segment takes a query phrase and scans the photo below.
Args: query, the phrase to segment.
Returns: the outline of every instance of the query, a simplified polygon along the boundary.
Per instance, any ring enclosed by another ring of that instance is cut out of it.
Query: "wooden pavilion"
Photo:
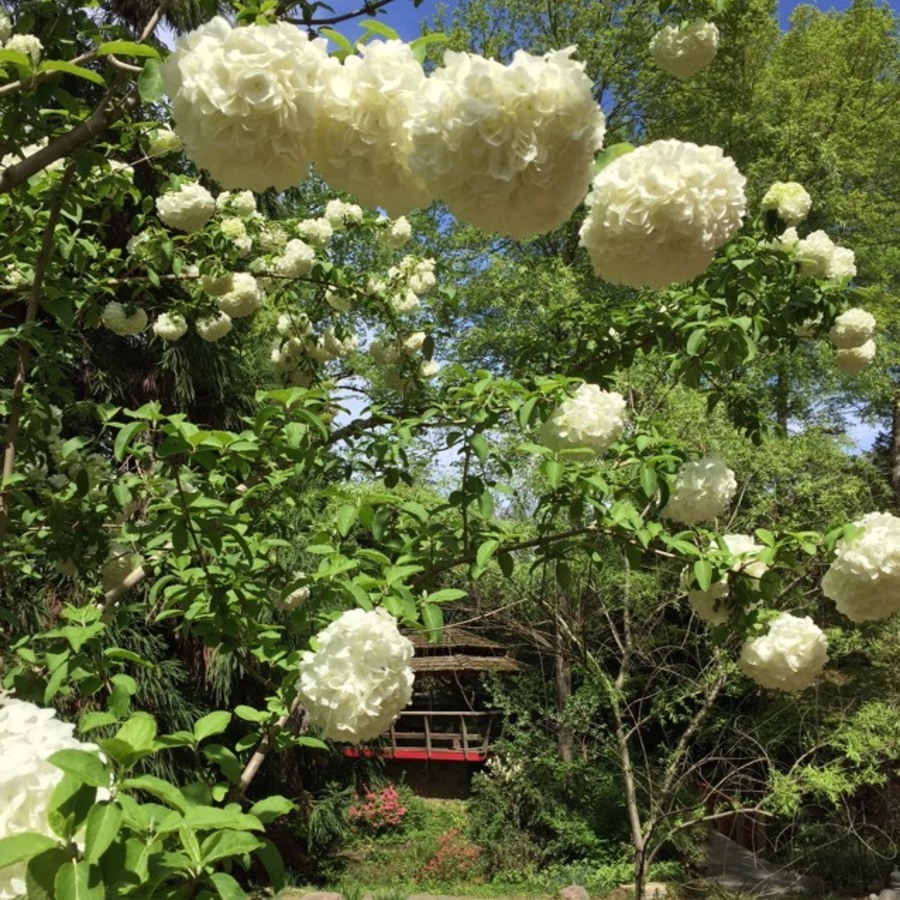
[[[430,642],[423,632],[413,632],[406,635],[416,647],[412,667],[416,677],[412,701],[387,732],[368,748],[349,747],[344,750],[346,756],[376,755],[399,764],[389,767],[402,770],[403,778],[421,793],[458,795],[466,792],[473,769],[484,763],[490,755],[492,742],[499,736],[502,724],[502,712],[486,708],[479,675],[490,672],[513,674],[526,668],[510,657],[504,645],[461,627],[445,626],[438,642]],[[443,764],[471,764],[464,766],[452,765],[456,772],[450,773]],[[447,788],[452,781],[457,787]]]

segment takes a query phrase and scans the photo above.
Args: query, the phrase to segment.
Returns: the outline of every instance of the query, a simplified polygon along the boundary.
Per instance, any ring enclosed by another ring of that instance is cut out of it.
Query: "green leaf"
[[[100,74],[91,70],[63,60],[46,60],[41,63],[38,68],[38,72],[58,71],[73,75],[100,85],[105,86],[106,82]]]
[[[254,852],[263,865],[268,876],[270,887],[277,892],[284,888],[285,878],[285,867],[280,853],[271,840],[263,838],[262,846]]]
[[[29,832],[20,833],[0,838],[0,869],[31,858],[52,848],[56,848],[58,845],[56,840],[44,834]]]
[[[451,588],[446,588],[427,595],[427,602],[432,604],[452,601],[466,597],[468,593],[464,590]]]
[[[89,862],[97,862],[117,837],[123,818],[123,813],[120,807],[114,802],[103,802],[94,806],[88,814],[86,825],[84,859]]]
[[[74,860],[60,867],[55,880],[55,886],[56,896],[61,900],[104,900],[105,892],[99,877],[99,870],[91,865],[86,861],[78,861]]]
[[[545,459],[541,464],[540,469],[552,489],[557,489],[560,485],[563,468],[559,461],[552,459]]]
[[[399,40],[400,36],[396,30],[376,19],[367,19],[359,23],[361,27],[371,34],[377,35],[387,40]]]
[[[691,334],[688,339],[686,346],[686,353],[690,356],[697,356],[706,344],[706,328],[696,328]]]
[[[148,44],[139,43],[121,40],[114,40],[100,44],[96,51],[99,56],[112,54],[142,57],[148,57],[159,60],[159,54],[157,50]]]
[[[626,142],[621,142],[607,147],[595,158],[594,167],[595,175],[604,169],[617,158],[633,151],[636,148],[631,144]]]
[[[135,790],[147,792],[183,813],[185,813],[189,807],[185,797],[177,787],[162,779],[151,775],[142,775],[125,779],[120,782],[120,787],[127,790]]]
[[[279,817],[287,814],[291,812],[295,809],[295,804],[287,798],[280,795],[271,795],[253,804],[249,811],[249,815],[258,817],[262,823],[267,824]]]
[[[500,545],[499,541],[495,539],[488,539],[479,546],[476,552],[476,563],[479,568],[484,568],[487,563],[494,554]]]
[[[641,471],[641,487],[646,497],[651,500],[655,498],[658,488],[658,478],[655,470],[649,466],[645,466]]]
[[[474,452],[483,466],[487,462],[490,452],[489,444],[482,433],[476,432],[471,435],[468,442]]]
[[[358,508],[356,505],[346,504],[340,507],[337,512],[337,528],[339,533],[342,537],[346,537],[356,522],[358,514]]]
[[[225,731],[232,719],[232,714],[225,711],[215,711],[203,717],[195,723],[193,730],[194,738],[198,743],[209,737],[219,734]]]
[[[209,865],[221,859],[247,854],[263,847],[262,841],[256,836],[245,831],[223,830],[210,835],[203,843],[200,848],[200,858],[203,865]]]
[[[79,831],[96,800],[96,787],[84,784],[79,777],[65,773],[52,792],[48,812],[48,821],[54,832],[65,839],[69,839]]]
[[[511,578],[514,571],[515,561],[513,555],[507,552],[501,552],[497,554],[497,561],[503,575],[507,578]]]
[[[123,426],[119,431],[114,443],[114,455],[117,461],[122,461],[125,456],[125,452],[127,447],[136,434],[144,430],[146,426],[143,421],[139,420]]]
[[[136,712],[122,725],[115,735],[115,739],[126,743],[139,752],[148,751],[152,749],[157,730],[156,722],[151,714],[143,712]]]
[[[224,900],[246,900],[246,895],[236,880],[231,876],[223,872],[218,872],[210,875],[210,880],[213,884],[219,896]]]
[[[712,582],[713,572],[713,568],[710,562],[705,559],[700,559],[694,563],[693,569],[696,581],[701,590],[706,591],[709,589]]]
[[[137,82],[139,95],[144,103],[154,103],[160,101],[164,95],[164,87],[161,75],[160,63],[158,59],[148,59],[144,65]]]
[[[56,876],[61,866],[67,864],[71,859],[70,855],[60,848],[56,847],[47,850],[31,858],[28,862],[26,873],[26,896],[31,900],[56,900],[55,887]]]
[[[428,633],[428,637],[430,641],[435,642],[439,641],[444,621],[443,613],[440,606],[430,603],[426,603],[422,608],[422,617],[423,623]]]
[[[96,752],[74,749],[63,749],[52,754],[48,757],[48,761],[63,771],[74,776],[84,783],[96,787],[103,787],[108,788],[110,784],[110,776],[106,767]]]

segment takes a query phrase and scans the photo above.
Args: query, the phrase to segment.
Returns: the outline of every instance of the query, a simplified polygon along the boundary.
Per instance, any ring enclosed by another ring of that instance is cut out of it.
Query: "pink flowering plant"
[[[363,829],[372,832],[382,832],[401,827],[408,810],[403,804],[397,789],[392,783],[380,790],[368,790],[358,796],[349,810],[349,819]]]

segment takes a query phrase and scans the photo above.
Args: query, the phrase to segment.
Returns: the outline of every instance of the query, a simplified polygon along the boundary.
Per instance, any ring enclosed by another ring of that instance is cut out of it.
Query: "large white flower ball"
[[[298,692],[311,720],[330,739],[355,743],[375,738],[385,731],[409,702],[412,695],[413,675],[411,664],[413,644],[399,632],[396,620],[381,607],[373,611],[348,610],[316,636],[317,651],[304,651],[299,668]]]
[[[669,140],[657,141],[619,157],[597,173],[586,201],[590,211],[581,229],[581,245],[587,249],[597,275],[613,283],[658,289],[696,277],[708,267],[717,249],[733,237],[739,229],[745,211],[744,178],[721,148]]]
[[[856,275],[855,256],[852,250],[835,245],[826,232],[819,230],[798,241],[795,250],[795,255],[803,275],[819,279],[825,279],[836,282],[847,282]]]
[[[862,346],[874,336],[876,321],[872,314],[859,308],[851,308],[837,317],[829,334],[832,344],[839,349],[845,349]]]
[[[599,455],[623,433],[625,425],[626,402],[620,393],[604,391],[596,384],[582,384],[572,397],[564,401],[542,425],[540,439],[544,445],[555,450],[589,448]]]
[[[834,601],[838,610],[855,623],[885,618],[900,609],[900,519],[888,513],[872,512],[852,524],[862,531],[852,538],[842,538],[837,544],[835,558],[822,581],[823,594]]]
[[[258,191],[271,187],[281,190],[304,180],[313,156],[319,107],[320,75],[329,60],[323,39],[310,40],[304,32],[287,23],[233,27],[219,16],[177,41],[175,49],[162,67],[163,82],[171,103],[176,133],[182,138],[186,154],[225,188],[247,188]]]
[[[410,121],[413,144],[409,158],[410,168],[460,221],[518,239],[546,232],[566,221],[583,198],[591,180],[593,159],[602,142],[606,121],[593,96],[593,87],[581,64],[570,58],[574,47],[537,57],[519,49],[508,66],[473,54],[447,51],[443,66],[430,75]]]
[[[863,345],[838,350],[835,356],[835,366],[837,370],[846,375],[855,375],[870,367],[875,357],[877,347],[875,340],[867,340]]]
[[[716,56],[719,43],[719,31],[715,24],[702,19],[697,19],[678,27],[669,25],[661,29],[650,42],[650,53],[657,66],[665,72],[681,80],[687,79],[708,66]]]
[[[795,226],[806,219],[812,204],[811,198],[807,191],[798,182],[774,182],[762,199],[761,206],[762,210],[775,210],[780,218],[789,226]]]
[[[770,625],[766,635],[746,639],[740,654],[739,665],[744,674],[762,687],[788,692],[804,689],[821,673],[827,661],[827,640],[821,629],[808,617],[799,617],[782,612]]]
[[[722,624],[728,620],[732,607],[727,600],[729,592],[729,574],[712,583],[707,590],[691,589],[689,573],[686,569],[683,581],[689,603],[693,611],[702,619],[712,625]],[[731,572],[747,574],[753,581],[755,587],[758,581],[769,567],[759,559],[759,554],[764,548],[755,542],[748,534],[727,534],[722,536],[722,540],[734,560],[731,566]]]
[[[679,470],[673,490],[666,505],[660,514],[676,522],[688,525],[694,525],[722,514],[728,507],[737,489],[737,484],[734,473],[721,458],[715,455],[710,455],[700,459],[687,462]]]
[[[0,839],[24,832],[37,832],[55,838],[48,821],[48,808],[53,791],[64,775],[62,771],[47,761],[48,757],[62,749],[97,750],[94,745],[80,742],[73,737],[74,725],[56,720],[54,711],[0,693]],[[25,895],[25,862],[0,869],[0,900],[4,900]]]
[[[184,183],[179,189],[164,194],[156,200],[157,212],[162,222],[168,227],[189,233],[197,231],[204,227],[216,211],[215,199],[209,191],[197,183]]]
[[[137,334],[144,330],[148,323],[148,318],[145,310],[141,307],[135,307],[130,315],[122,304],[116,301],[111,301],[105,305],[100,317],[101,324],[119,336],[125,336]]]
[[[261,306],[264,296],[255,277],[251,274],[246,272],[233,273],[231,284],[231,290],[217,297],[216,304],[220,312],[227,314],[231,319],[249,316]]]
[[[316,167],[332,188],[350,193],[367,206],[385,208],[392,217],[429,204],[433,198],[421,180],[412,174],[407,159],[412,144],[408,121],[425,86],[426,76],[409,45],[399,41],[374,41],[361,47],[358,55],[349,55],[342,64],[333,59],[323,72],[322,115],[319,120]]]

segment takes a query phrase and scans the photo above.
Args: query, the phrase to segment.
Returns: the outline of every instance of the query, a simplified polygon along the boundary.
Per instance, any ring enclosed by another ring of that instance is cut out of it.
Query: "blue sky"
[[[410,40],[419,35],[419,23],[424,19],[430,18],[439,4],[443,1],[451,9],[455,4],[455,0],[425,0],[419,8],[415,8],[412,0],[395,0],[386,7],[384,16],[378,16],[383,21],[396,29],[405,40]],[[846,9],[850,4],[850,0],[811,0],[805,5],[812,5],[824,11]],[[779,15],[782,27],[786,29],[791,11],[800,4],[797,0],[779,0]],[[889,5],[900,14],[900,0],[890,0]],[[357,36],[348,32],[350,38]]]

